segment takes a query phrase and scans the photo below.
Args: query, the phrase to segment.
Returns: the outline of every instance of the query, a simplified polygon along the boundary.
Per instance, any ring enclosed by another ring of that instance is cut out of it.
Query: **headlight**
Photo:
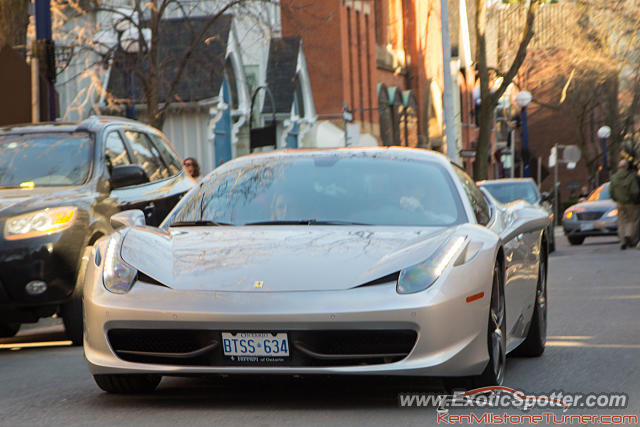
[[[574,213],[575,212],[571,211],[567,210],[564,214],[565,219],[571,220],[570,219],[573,217]]]
[[[605,216],[610,217],[616,217],[618,214],[618,209],[616,208],[612,210]]]
[[[447,267],[461,251],[465,242],[465,237],[459,236],[448,241],[437,249],[433,255],[424,262],[402,270],[398,279],[397,288],[397,292],[401,294],[406,294],[420,292],[430,287],[437,280]]]
[[[137,273],[137,270],[128,264],[121,258],[120,253],[121,245],[123,237],[121,233],[115,233],[108,241],[104,257],[103,282],[106,289],[111,292],[121,294],[125,294],[131,289]]]
[[[17,240],[41,236],[59,232],[71,226],[76,218],[77,211],[77,207],[59,207],[57,208],[50,208],[16,216],[10,218],[6,221],[4,229],[4,237],[8,240]]]

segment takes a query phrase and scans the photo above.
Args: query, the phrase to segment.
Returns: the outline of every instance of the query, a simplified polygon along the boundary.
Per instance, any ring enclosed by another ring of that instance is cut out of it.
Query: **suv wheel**
[[[0,323],[0,338],[7,338],[12,337],[16,335],[20,328],[20,323]]]
[[[580,245],[584,242],[585,238],[586,237],[580,236],[568,236],[569,243],[572,245]]]

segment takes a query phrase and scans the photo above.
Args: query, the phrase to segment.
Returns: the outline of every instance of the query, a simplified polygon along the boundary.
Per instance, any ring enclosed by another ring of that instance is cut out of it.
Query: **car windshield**
[[[0,187],[68,186],[81,185],[87,180],[91,165],[91,154],[92,140],[87,132],[56,132],[54,133],[37,133],[0,135]]]
[[[611,198],[609,190],[609,185],[607,184],[603,184],[595,190],[590,194],[587,200],[590,201],[604,200],[609,199]]]
[[[465,222],[466,218],[459,196],[447,171],[438,163],[426,161],[392,160],[355,155],[350,157],[315,153],[310,155],[265,158],[253,161],[244,167],[222,168],[205,179],[199,188],[186,196],[164,222],[165,227],[172,224],[189,225],[207,225],[201,221],[208,221],[210,225],[231,225],[322,224],[345,225],[352,224],[422,226],[445,226]]]
[[[497,183],[483,184],[482,186],[488,190],[495,199],[502,203],[509,203],[518,200],[524,200],[533,204],[538,203],[539,197],[535,184],[528,182],[505,182],[503,183]]]

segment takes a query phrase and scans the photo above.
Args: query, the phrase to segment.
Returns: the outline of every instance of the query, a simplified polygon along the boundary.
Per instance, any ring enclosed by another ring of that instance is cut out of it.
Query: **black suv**
[[[110,216],[122,210],[139,209],[145,213],[147,225],[158,225],[186,191],[195,186],[195,181],[184,174],[179,158],[163,133],[143,124],[121,118],[93,117],[79,123],[43,123],[0,128],[0,337],[16,335],[21,323],[34,322],[57,313],[62,316],[68,336],[77,345],[82,343],[82,281],[90,247],[97,239],[113,231],[109,221]]]

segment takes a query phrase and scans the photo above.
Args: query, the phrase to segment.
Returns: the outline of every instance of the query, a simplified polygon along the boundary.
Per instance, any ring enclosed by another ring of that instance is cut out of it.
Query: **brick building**
[[[596,135],[598,128],[606,123],[608,114],[605,107],[596,105],[601,101],[594,97],[594,105],[588,107],[589,113],[580,118],[581,100],[579,91],[588,92],[589,98],[598,90],[604,90],[602,84],[589,88],[587,83],[571,79],[573,69],[569,64],[567,47],[576,42],[567,28],[575,17],[572,3],[562,2],[556,4],[546,4],[538,10],[534,26],[534,37],[529,45],[527,58],[515,79],[511,99],[511,113],[514,119],[519,118],[513,95],[520,90],[527,90],[532,93],[533,101],[527,109],[529,142],[529,157],[531,161],[531,176],[537,180],[536,162],[540,158],[542,165],[541,191],[553,191],[553,169],[548,168],[548,161],[551,150],[555,144],[580,146],[583,156],[572,170],[563,163],[559,164],[558,175],[560,201],[564,202],[576,197],[584,185],[592,190],[603,177],[597,167],[602,158],[601,144]],[[501,6],[489,10],[490,26],[495,31],[489,38],[488,47],[490,60],[496,68],[503,69],[511,62],[515,43],[520,38],[520,31],[524,17],[522,9],[512,6]],[[520,176],[521,157],[517,155],[515,173]],[[516,152],[522,147],[519,137],[516,141]]]
[[[301,35],[306,55],[312,88],[319,120],[331,121],[337,127],[343,127],[342,113],[345,103],[353,113],[354,122],[360,125],[360,145],[397,145],[444,150],[442,97],[443,88],[442,32],[439,0],[376,0],[372,1],[342,0],[308,1],[282,0],[282,31],[284,36]],[[460,149],[468,148],[473,135],[469,130],[473,121],[471,117],[473,77],[470,53],[465,60],[459,60],[459,51],[470,52],[468,39],[468,25],[456,25],[452,26],[455,36],[453,42],[453,81],[458,83],[454,95],[459,119],[457,132]],[[461,11],[457,4],[452,6],[454,19],[460,19]],[[458,37],[461,28],[466,30],[466,36]],[[466,20],[466,7],[462,14]]]

